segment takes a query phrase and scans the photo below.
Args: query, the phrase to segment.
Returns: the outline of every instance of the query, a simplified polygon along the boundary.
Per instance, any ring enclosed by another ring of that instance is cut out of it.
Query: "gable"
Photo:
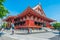
[[[32,9],[36,11],[36,12],[42,16],[46,17],[45,13],[44,12],[42,9],[41,5],[38,5],[33,8]]]

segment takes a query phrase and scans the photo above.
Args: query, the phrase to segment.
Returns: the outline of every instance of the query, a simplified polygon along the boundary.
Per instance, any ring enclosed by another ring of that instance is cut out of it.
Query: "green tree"
[[[8,14],[9,13],[7,9],[5,8],[3,4],[6,0],[0,0],[0,18],[2,18]]]
[[[4,5],[3,5],[6,0],[0,0],[0,19],[2,19],[9,13],[7,9],[6,9]],[[1,25],[0,28],[2,27]]]
[[[60,27],[60,23],[54,23],[53,26],[55,29],[59,29]]]
[[[60,23],[55,23],[54,22],[53,27],[59,31],[59,36],[60,34]]]

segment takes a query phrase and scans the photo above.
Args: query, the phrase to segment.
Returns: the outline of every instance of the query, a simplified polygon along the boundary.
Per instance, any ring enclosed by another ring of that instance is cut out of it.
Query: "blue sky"
[[[11,13],[8,15],[17,15],[21,13],[29,6],[32,8],[37,5],[39,4],[37,3],[40,3],[42,7],[42,9],[43,9],[45,13],[48,18],[54,19],[60,22],[60,0],[6,0],[6,3],[5,1],[4,5],[9,11]]]

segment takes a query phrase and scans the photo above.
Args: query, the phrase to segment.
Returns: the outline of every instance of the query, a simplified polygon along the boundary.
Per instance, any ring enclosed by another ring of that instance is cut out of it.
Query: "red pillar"
[[[48,21],[46,24],[47,28],[52,28],[52,27]]]

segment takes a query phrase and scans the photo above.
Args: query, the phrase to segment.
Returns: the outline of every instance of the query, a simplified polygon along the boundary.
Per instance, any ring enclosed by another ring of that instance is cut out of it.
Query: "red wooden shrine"
[[[7,21],[9,23],[13,22],[15,26],[15,29],[26,28],[32,28],[32,29],[36,28],[40,28],[44,27],[53,28],[50,24],[52,22],[53,22],[55,21],[51,19],[46,17],[46,16],[43,10],[42,9],[41,5],[37,5],[36,7],[32,8],[28,7],[25,11],[20,14],[16,16],[12,16],[6,17],[8,18],[4,20]]]

